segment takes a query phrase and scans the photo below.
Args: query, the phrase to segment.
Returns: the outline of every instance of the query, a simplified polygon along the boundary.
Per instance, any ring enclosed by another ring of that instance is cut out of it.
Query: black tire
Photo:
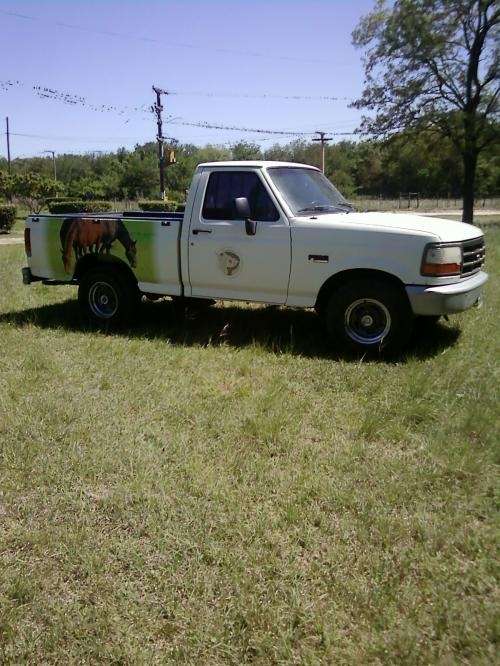
[[[399,351],[408,341],[411,335],[414,318],[406,295],[401,288],[391,282],[380,279],[360,279],[343,285],[333,292],[326,306],[325,312],[327,329],[335,344],[345,349],[357,352],[377,354],[382,352],[389,353]]]
[[[129,322],[135,313],[140,301],[140,294],[137,284],[133,279],[117,269],[96,268],[90,270],[81,277],[78,293],[78,301],[84,315],[92,324],[101,328],[105,328]]]

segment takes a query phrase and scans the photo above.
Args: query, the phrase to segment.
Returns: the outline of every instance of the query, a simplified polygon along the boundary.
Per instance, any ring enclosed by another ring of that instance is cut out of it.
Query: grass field
[[[474,222],[475,225],[485,229],[489,227],[496,227],[500,226],[500,212],[495,214],[488,214],[475,217]],[[461,221],[460,217],[444,214],[437,215],[433,215],[430,217],[437,217],[443,219],[447,219],[457,221]]]
[[[495,499],[499,430],[498,393],[500,230],[487,231],[489,283],[484,307],[441,323],[432,334],[418,334],[408,354],[390,363],[344,359],[328,348],[320,325],[312,313],[230,305],[216,307],[204,315],[182,319],[167,302],[145,305],[133,332],[95,334],[81,325],[74,292],[67,287],[21,286],[19,269],[25,263],[21,246],[0,247],[0,662],[8,664],[156,663],[217,664],[484,664],[495,663],[498,615]]]
[[[412,194],[409,207],[408,205],[408,192],[400,198],[386,198],[370,196],[354,196],[349,199],[361,210],[409,212],[408,210],[415,212],[438,211],[443,211],[443,214],[450,210],[459,210],[462,206],[461,198],[422,198],[422,196],[417,200],[416,192]],[[480,199],[475,199],[475,210],[478,211],[491,209],[496,210],[500,209],[500,200],[497,196],[496,198]]]

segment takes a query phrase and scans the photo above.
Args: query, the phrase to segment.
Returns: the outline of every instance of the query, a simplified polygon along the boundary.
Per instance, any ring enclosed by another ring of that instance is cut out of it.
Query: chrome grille
[[[462,277],[469,276],[480,271],[484,264],[485,256],[485,246],[484,237],[474,239],[462,242],[463,256],[461,274]]]

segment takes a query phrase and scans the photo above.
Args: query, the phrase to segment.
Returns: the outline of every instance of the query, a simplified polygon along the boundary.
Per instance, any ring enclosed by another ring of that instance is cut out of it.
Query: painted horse
[[[90,218],[66,218],[61,226],[60,235],[62,256],[65,272],[69,273],[71,269],[71,261],[73,252],[77,261],[86,254],[110,254],[113,242],[117,240],[123,245],[127,259],[131,267],[135,268],[137,264],[137,254],[136,241],[133,241],[124,225],[122,220],[110,219],[104,219],[98,220]]]

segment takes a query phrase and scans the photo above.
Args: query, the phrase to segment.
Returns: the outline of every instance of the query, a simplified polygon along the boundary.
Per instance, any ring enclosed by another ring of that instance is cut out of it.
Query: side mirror
[[[257,224],[255,220],[250,220],[251,214],[249,203],[247,197],[239,197],[235,199],[235,206],[237,219],[243,219],[245,222],[245,228],[246,234],[253,237],[256,233]]]

